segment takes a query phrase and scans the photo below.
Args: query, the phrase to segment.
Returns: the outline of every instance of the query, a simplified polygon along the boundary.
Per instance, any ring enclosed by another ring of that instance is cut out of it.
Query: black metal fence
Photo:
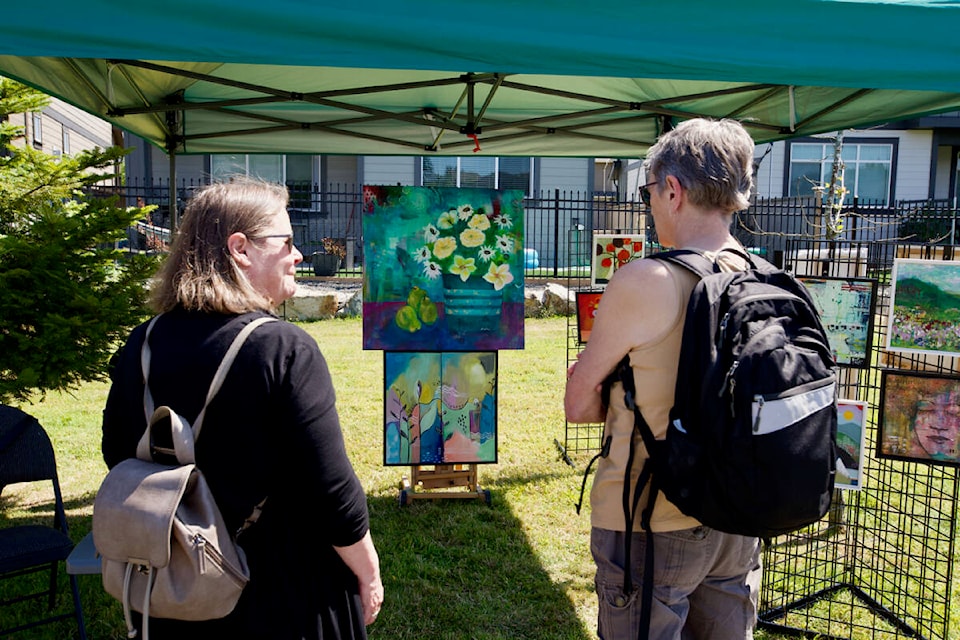
[[[599,232],[642,234],[656,247],[656,236],[652,220],[639,201],[558,189],[541,192],[525,199],[525,261],[528,278],[560,279],[589,269],[592,233]],[[839,232],[835,238],[837,246],[864,262],[869,273],[890,263],[893,244],[907,242],[952,246],[957,240],[959,210],[946,200],[902,201],[889,208],[856,201],[839,215]],[[346,254],[340,275],[360,275],[362,268],[362,193],[360,185],[331,184],[325,187],[316,184],[290,183],[290,214],[297,246],[305,256],[305,270],[313,253],[322,250],[325,237],[336,240],[345,246]],[[749,209],[737,214],[733,232],[746,247],[782,266],[789,241],[820,239],[827,237],[827,214],[812,197],[802,198],[757,198]],[[148,183],[132,183],[119,187],[101,187],[98,192],[120,195],[125,205],[154,205],[158,208],[129,234],[128,245],[133,250],[157,250],[168,237],[171,226],[170,182],[157,181]],[[181,180],[174,191],[178,217],[194,191],[207,183]]]

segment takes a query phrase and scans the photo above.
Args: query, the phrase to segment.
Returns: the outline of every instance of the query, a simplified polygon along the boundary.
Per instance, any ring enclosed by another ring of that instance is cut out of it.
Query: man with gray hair
[[[649,541],[637,517],[628,532],[625,513],[647,452],[640,437],[634,433],[634,411],[626,404],[623,386],[617,381],[603,393],[604,382],[627,355],[636,387],[635,403],[658,440],[665,436],[674,396],[687,301],[699,277],[678,265],[658,260],[637,260],[617,269],[602,295],[589,342],[569,371],[564,404],[567,420],[576,423],[604,423],[603,446],[591,492],[591,550],[597,566],[595,582],[599,601],[598,632],[602,640],[639,638],[666,639],[741,640],[754,637],[761,572],[759,539],[716,531],[687,516],[660,494],[649,517],[653,540]],[[685,121],[663,135],[650,149],[644,165],[647,176],[639,194],[652,216],[660,243],[665,247],[694,249],[717,261],[725,271],[745,270],[747,261],[726,249],[747,253],[730,232],[734,212],[747,208],[752,187],[753,140],[737,121],[697,118]],[[650,541],[656,546],[648,633],[641,623],[645,547]],[[649,485],[638,500],[646,505]]]

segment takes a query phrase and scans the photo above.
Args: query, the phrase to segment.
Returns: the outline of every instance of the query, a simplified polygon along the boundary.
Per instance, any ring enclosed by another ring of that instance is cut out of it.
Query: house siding
[[[362,166],[362,171],[359,176],[361,184],[374,185],[414,185],[416,181],[416,164],[419,160],[419,156],[364,156]]]

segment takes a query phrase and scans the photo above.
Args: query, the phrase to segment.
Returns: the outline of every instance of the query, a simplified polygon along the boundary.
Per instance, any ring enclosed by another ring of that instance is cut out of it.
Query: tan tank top
[[[673,404],[684,319],[688,298],[699,278],[680,266],[664,263],[672,277],[680,303],[673,322],[660,336],[630,351],[629,355],[636,388],[636,400],[644,418],[657,439],[664,438],[667,430],[669,411]],[[645,447],[639,434],[634,435],[634,415],[625,405],[623,387],[617,382],[611,391],[603,438],[612,437],[609,456],[597,460],[597,468],[590,495],[592,527],[624,532],[626,526],[623,508],[623,486],[631,439],[636,450],[631,471],[631,493],[647,456]],[[698,526],[698,521],[683,514],[661,494],[657,499],[651,519],[651,530],[658,532],[682,530]],[[722,268],[728,270],[742,268],[739,258],[726,253],[721,256]],[[639,501],[633,529],[642,532],[639,513],[646,506],[648,489],[644,489]],[[734,265],[724,258],[729,255],[735,260]]]

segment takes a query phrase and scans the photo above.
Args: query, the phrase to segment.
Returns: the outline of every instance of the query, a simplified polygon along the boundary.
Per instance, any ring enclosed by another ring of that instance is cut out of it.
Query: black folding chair
[[[34,417],[16,408],[0,404],[0,494],[6,486],[18,483],[50,481],[52,486],[52,496],[48,493],[42,506],[51,505],[54,511],[52,524],[15,524],[11,526],[0,525],[0,581],[46,571],[50,574],[46,588],[37,591],[35,580],[19,580],[15,590],[0,602],[0,607],[6,608],[13,604],[46,598],[48,606],[38,617],[16,626],[0,629],[0,636],[75,617],[80,639],[86,640],[86,635],[77,580],[73,574],[68,576],[73,598],[73,612],[62,614],[56,604],[60,563],[64,563],[75,546],[69,535],[58,477],[53,447],[45,431]],[[5,508],[6,502],[0,499],[0,509]],[[21,614],[32,618],[30,611]]]

